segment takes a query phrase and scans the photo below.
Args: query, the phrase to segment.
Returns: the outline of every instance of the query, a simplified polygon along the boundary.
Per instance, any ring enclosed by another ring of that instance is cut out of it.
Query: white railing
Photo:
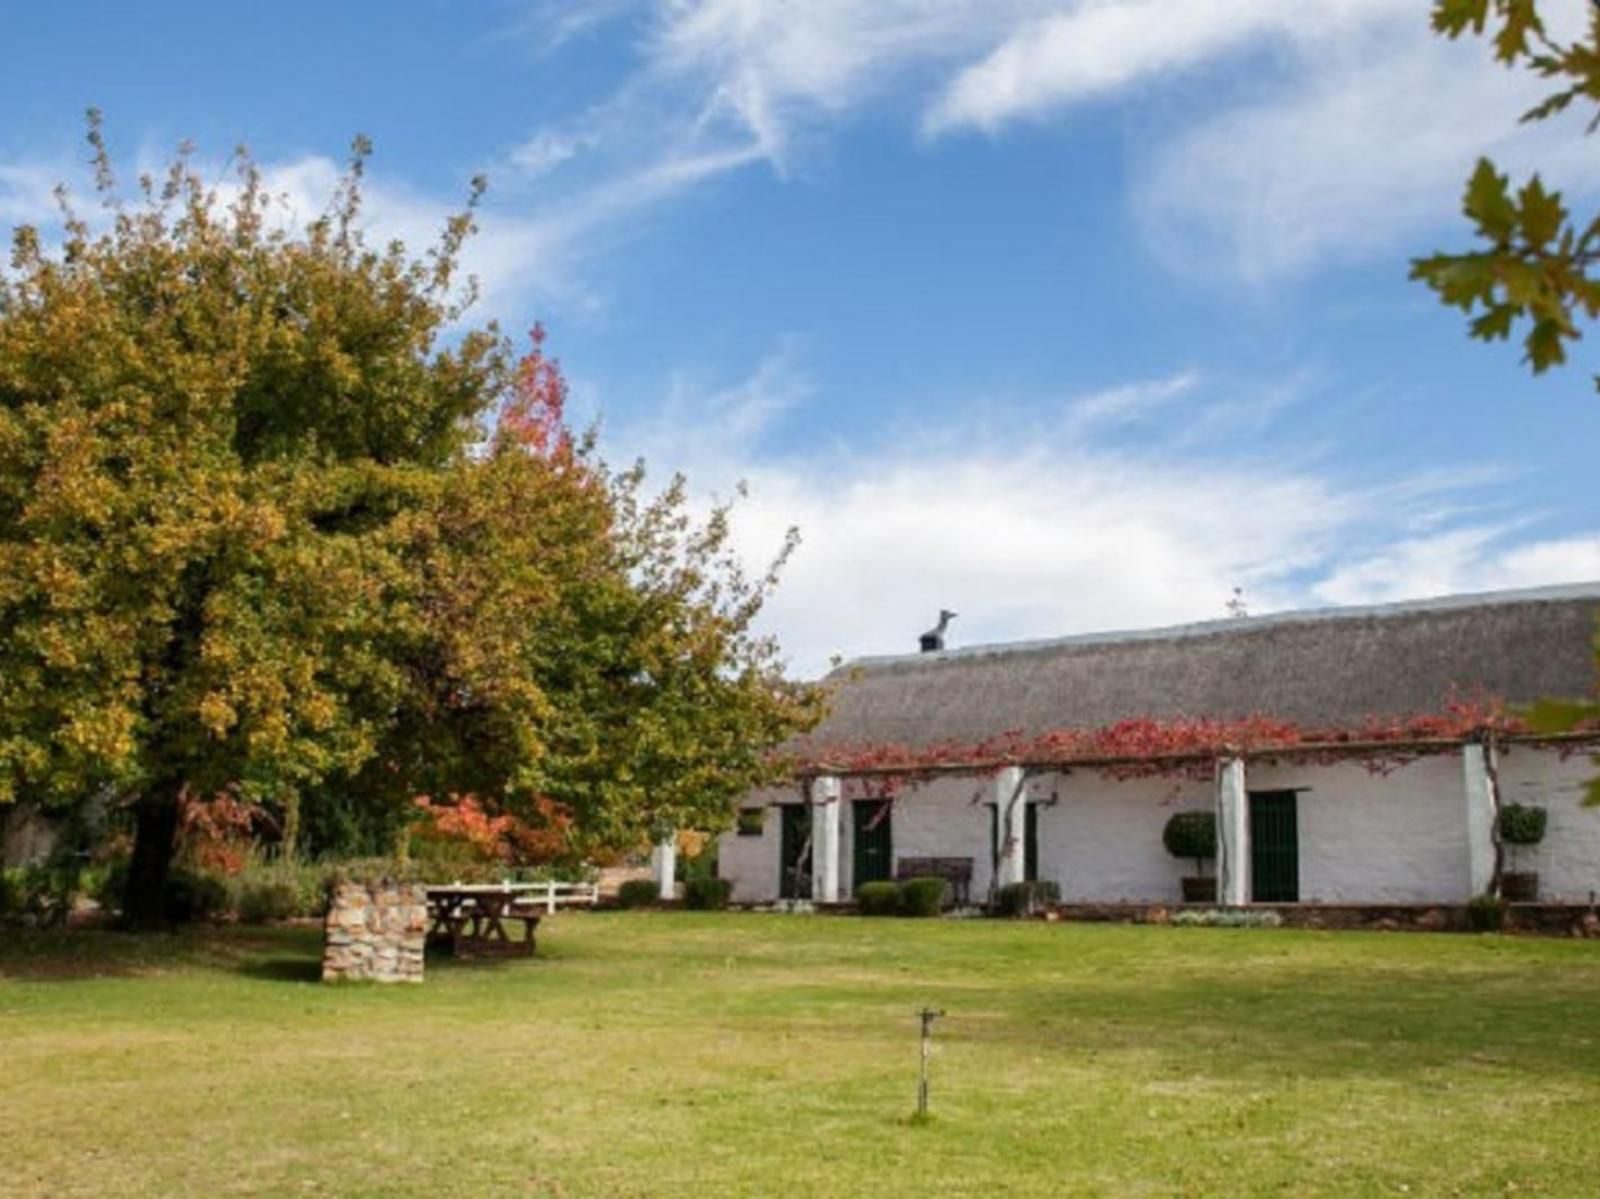
[[[597,883],[550,882],[517,885],[516,889],[520,892],[518,902],[521,906],[543,905],[547,913],[554,913],[560,906],[594,906],[599,901],[599,888]]]

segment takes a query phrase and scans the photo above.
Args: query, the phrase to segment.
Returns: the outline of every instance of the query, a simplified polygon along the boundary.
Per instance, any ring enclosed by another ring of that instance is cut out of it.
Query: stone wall
[[[423,981],[425,940],[428,927],[428,912],[425,888],[421,884],[386,883],[342,883],[335,886],[326,919],[322,973],[323,981],[354,980],[419,983]]]

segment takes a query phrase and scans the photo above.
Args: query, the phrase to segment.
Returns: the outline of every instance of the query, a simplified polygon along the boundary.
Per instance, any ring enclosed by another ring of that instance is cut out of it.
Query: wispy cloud
[[[799,525],[804,542],[765,618],[802,674],[818,674],[833,656],[905,650],[942,605],[963,612],[959,640],[974,643],[1221,617],[1233,586],[1244,586],[1255,611],[1600,576],[1600,538],[1539,539],[1536,528],[1480,508],[1484,485],[1504,478],[1495,468],[1438,466],[1374,483],[1356,482],[1279,453],[1269,437],[1242,451],[1212,411],[1235,402],[1236,389],[1186,371],[1062,401],[1057,410],[994,432],[979,422],[920,438],[885,431],[848,446],[773,436],[805,421],[811,385],[786,346],[734,382],[677,376],[664,399],[663,418],[607,428],[606,450],[625,456],[642,454],[661,471],[684,466],[705,494],[727,495],[740,479],[750,490],[734,524],[742,551],[753,564],[767,560],[790,525]],[[1129,420],[1140,420],[1138,439],[1127,439]]]
[[[982,59],[958,71],[926,114],[925,125],[932,133],[968,125],[992,131],[1012,121],[1039,116],[1080,101],[1113,93],[1157,76],[1166,76],[1265,41],[1285,41],[1302,47],[1316,46],[1377,19],[1418,18],[1390,0],[1133,0],[1104,0],[1056,6],[1060,11],[1022,24]]]
[[[1479,153],[1518,168],[1537,166],[1559,185],[1585,190],[1600,186],[1600,168],[1580,130],[1570,120],[1530,129],[1515,120],[1541,94],[1538,80],[1496,66],[1480,43],[1445,44],[1418,25],[1406,24],[1385,39],[1333,46],[1316,64],[1268,98],[1212,111],[1142,155],[1135,177],[1134,204],[1143,227],[1160,256],[1178,269],[1261,281],[1304,271],[1328,262],[1382,255],[1402,257],[1428,230],[1455,220],[1462,183]]]
[[[606,202],[584,225],[592,233],[731,171],[762,164],[785,176],[804,163],[808,148],[874,105],[911,106],[922,134],[937,137],[1046,121],[1084,103],[1149,96],[1200,71],[1247,60],[1249,89],[1216,75],[1202,101],[1139,123],[1130,202],[1156,253],[1175,268],[1230,279],[1266,280],[1336,259],[1393,251],[1420,229],[1453,220],[1464,166],[1483,148],[1571,171],[1580,185],[1600,184],[1577,137],[1518,128],[1515,119],[1537,92],[1538,82],[1495,65],[1479,41],[1445,44],[1428,30],[1426,5],[1395,0],[1170,0],[847,0],[678,0],[670,4],[542,4],[541,34],[559,41],[599,20],[631,19],[639,58],[615,93],[574,119],[538,129],[505,160],[527,179],[570,176],[556,210],[589,213],[597,196]],[[1583,17],[1581,0],[1557,0],[1546,15],[1562,28]]]

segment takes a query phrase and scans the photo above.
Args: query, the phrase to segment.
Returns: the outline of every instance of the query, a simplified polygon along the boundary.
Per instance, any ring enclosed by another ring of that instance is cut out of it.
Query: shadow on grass
[[[237,968],[237,973],[258,980],[304,984],[310,983],[321,984],[321,959],[298,957],[276,957],[262,960],[247,962]]]
[[[7,930],[0,938],[0,980],[35,982],[63,982],[107,978],[128,978],[175,973],[249,969],[267,959],[288,960],[286,951],[296,953],[296,961],[315,960],[320,934],[296,928],[250,928],[199,926],[159,932],[133,932],[102,930]]]

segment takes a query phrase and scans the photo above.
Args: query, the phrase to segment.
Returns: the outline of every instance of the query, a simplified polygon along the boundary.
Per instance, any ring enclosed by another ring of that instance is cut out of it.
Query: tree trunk
[[[176,796],[164,792],[144,797],[137,805],[134,843],[123,904],[123,922],[130,929],[147,929],[164,925],[163,897],[175,852],[178,821]]]

